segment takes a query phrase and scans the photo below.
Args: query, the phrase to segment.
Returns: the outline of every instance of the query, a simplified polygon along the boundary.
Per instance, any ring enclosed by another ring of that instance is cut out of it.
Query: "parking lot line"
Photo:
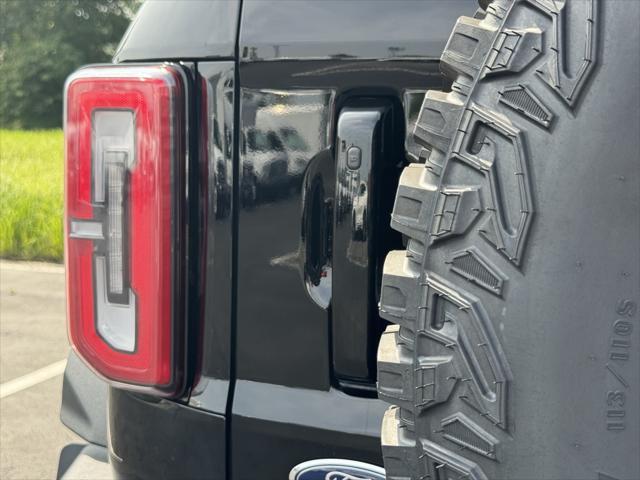
[[[64,267],[62,264],[58,264],[43,262],[15,261],[0,259],[0,269],[21,272],[50,273],[64,274]]]
[[[12,380],[0,384],[0,398],[4,398],[8,396],[48,380],[64,373],[67,361],[68,360],[64,359]]]

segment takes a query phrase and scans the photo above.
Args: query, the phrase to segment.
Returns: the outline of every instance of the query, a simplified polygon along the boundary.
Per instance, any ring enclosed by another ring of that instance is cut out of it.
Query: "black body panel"
[[[378,465],[382,464],[380,448],[380,425],[386,407],[380,400],[354,397],[332,388],[328,391],[294,388],[247,381],[237,381],[232,424],[232,478],[244,480],[254,478],[256,472],[260,472],[263,478],[285,479],[293,466],[303,461],[318,458],[344,458],[369,462]]]
[[[102,446],[107,446],[107,405],[108,385],[93,372],[77,355],[73,349],[69,351],[63,379],[62,397],[60,417],[61,422],[88,442]]]
[[[241,379],[297,387],[327,390],[330,384],[327,313],[308,296],[299,268],[300,263],[304,261],[299,250],[301,232],[302,200],[299,192],[307,164],[324,161],[322,153],[329,147],[329,121],[332,115],[332,91],[318,88],[272,91],[268,84],[261,88],[245,87],[248,76],[241,66],[241,132],[248,139],[242,147],[240,185],[244,204],[239,216],[238,257],[237,377]],[[292,150],[282,138],[281,131],[294,131],[301,150]],[[277,68],[276,64],[270,62],[266,67]],[[286,115],[279,114],[281,110],[288,111]],[[299,125],[305,125],[305,130],[300,130]]]
[[[201,334],[197,346],[200,350],[200,372],[190,398],[190,405],[221,414],[226,412],[231,368],[231,330],[233,277],[232,270],[233,248],[233,193],[234,185],[233,164],[234,146],[233,135],[235,130],[234,122],[235,70],[234,62],[203,62],[198,64],[201,134],[199,151],[206,166],[206,178],[203,197],[206,229],[204,260],[206,264],[203,278],[205,295]]]
[[[134,479],[138,478],[161,479],[195,478],[224,479],[226,475],[225,470],[226,443],[225,438],[225,417],[209,413],[170,401],[141,396],[111,388],[109,402],[110,462],[118,478]]]

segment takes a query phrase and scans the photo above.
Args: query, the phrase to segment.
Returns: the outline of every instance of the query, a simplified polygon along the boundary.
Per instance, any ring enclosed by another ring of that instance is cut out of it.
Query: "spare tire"
[[[453,81],[451,92],[428,91],[413,135],[423,148],[420,163],[409,165],[401,175],[390,226],[407,237],[406,250],[392,252],[386,257],[380,303],[380,314],[392,323],[383,334],[378,351],[378,393],[390,405],[383,422],[382,447],[388,479],[640,479],[640,330],[638,306],[640,290],[640,51],[640,1],[497,0],[485,3],[475,17],[460,17],[441,58],[441,71]]]

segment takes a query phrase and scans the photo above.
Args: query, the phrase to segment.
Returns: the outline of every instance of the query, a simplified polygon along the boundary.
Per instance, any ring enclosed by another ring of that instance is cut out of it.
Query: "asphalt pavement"
[[[11,262],[2,260],[0,264],[0,478],[4,480],[14,479],[27,480],[51,479],[56,477],[58,454],[65,444],[82,441],[60,423],[59,416],[61,396],[62,374],[69,347],[66,332],[65,313],[64,268],[60,265],[40,263]]]

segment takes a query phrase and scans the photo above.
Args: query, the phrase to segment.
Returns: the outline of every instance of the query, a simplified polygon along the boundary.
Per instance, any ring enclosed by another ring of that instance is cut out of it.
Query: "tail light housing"
[[[164,396],[177,396],[184,387],[185,367],[185,325],[183,297],[185,227],[182,215],[185,203],[186,125],[185,79],[179,66],[169,64],[136,66],[100,66],[81,69],[68,79],[65,89],[65,257],[67,273],[67,309],[70,342],[81,358],[97,373],[111,383],[126,388],[151,392]]]

